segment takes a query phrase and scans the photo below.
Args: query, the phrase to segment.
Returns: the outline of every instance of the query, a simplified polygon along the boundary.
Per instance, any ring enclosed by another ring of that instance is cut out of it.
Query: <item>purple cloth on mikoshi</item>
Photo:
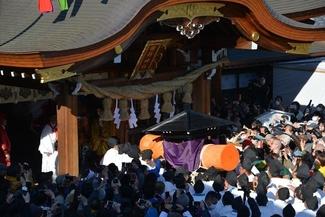
[[[204,144],[204,139],[197,139],[195,140],[191,140],[178,143],[166,141],[163,141],[164,153],[164,157],[168,163],[169,162],[173,167],[183,167],[183,168],[188,170],[189,171],[193,171],[199,168],[200,164],[200,153],[202,148]]]
[[[219,138],[212,138],[213,145],[214,144],[220,144],[220,142]]]

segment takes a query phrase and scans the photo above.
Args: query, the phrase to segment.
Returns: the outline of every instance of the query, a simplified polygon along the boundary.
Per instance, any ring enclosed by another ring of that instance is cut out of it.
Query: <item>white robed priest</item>
[[[42,166],[41,171],[45,173],[48,172],[53,172],[53,179],[55,179],[57,175],[57,170],[56,172],[57,165],[57,161],[58,153],[56,145],[57,145],[57,127],[56,116],[51,116],[50,121],[49,123],[45,125],[42,131],[40,140],[40,144],[38,149],[42,155]]]
[[[121,150],[120,150],[117,139],[113,137],[110,137],[107,142],[109,147],[108,151],[105,154],[100,163],[102,165],[108,166],[109,164],[113,163],[117,166],[120,171],[122,170],[122,164],[125,163],[131,163],[131,162],[133,158],[129,157],[128,155],[124,153],[120,153]]]

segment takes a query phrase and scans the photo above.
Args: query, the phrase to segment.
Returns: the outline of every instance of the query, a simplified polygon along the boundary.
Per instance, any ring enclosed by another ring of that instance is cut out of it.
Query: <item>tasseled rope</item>
[[[120,105],[119,103],[120,109],[120,117],[121,121],[125,121],[129,120],[128,105],[128,103],[126,99],[122,99],[121,101],[120,99]]]
[[[176,92],[174,89],[173,93],[172,106],[172,112],[170,112],[170,118],[173,117],[176,111]]]
[[[161,111],[165,113],[169,113],[173,111],[172,98],[172,94],[169,92],[167,92],[163,94],[163,103],[161,109]]]
[[[130,103],[131,103],[130,112],[129,125],[130,129],[137,127],[137,121],[138,121],[135,111],[133,103],[133,101],[131,98]]]
[[[185,85],[183,89],[184,93],[184,95],[182,101],[184,103],[186,103],[191,104],[192,102],[192,91],[193,87],[191,83],[189,83]]]
[[[150,119],[150,114],[148,109],[149,107],[149,100],[147,99],[143,99],[142,101],[141,99],[140,106],[140,110],[139,119],[141,120],[145,120]]]
[[[100,117],[100,121],[109,121],[113,120],[113,115],[111,110],[112,104],[112,99],[110,98],[105,98],[102,103],[103,103],[103,112],[101,116]]]
[[[160,112],[160,108],[159,97],[157,94],[156,96],[154,108],[154,113],[155,113],[154,117],[156,118],[156,123],[160,123],[161,116]]]
[[[120,117],[120,112],[118,99],[116,99],[116,103],[114,113],[114,124],[115,124],[117,129],[119,129],[121,120]]]

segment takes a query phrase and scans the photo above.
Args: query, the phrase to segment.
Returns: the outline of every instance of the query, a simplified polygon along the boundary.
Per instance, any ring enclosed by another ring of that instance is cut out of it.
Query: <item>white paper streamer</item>
[[[155,115],[154,116],[156,119],[156,123],[160,123],[161,116],[160,109],[160,104],[158,99],[158,95],[156,95],[156,98],[154,107],[154,111]]]
[[[72,93],[72,95],[77,95],[80,90],[82,86],[81,82],[77,82],[76,86]]]
[[[131,129],[137,127],[137,121],[138,121],[135,111],[133,103],[133,99],[129,100],[131,101],[130,113],[129,122],[129,126]]]
[[[118,99],[116,99],[116,104],[114,112],[114,117],[113,115],[114,119],[114,124],[115,124],[117,129],[119,129],[121,120],[120,117],[120,110],[118,106]]]
[[[173,110],[174,111],[170,112],[170,118],[174,116],[176,108],[175,109],[176,103],[176,97],[175,99],[176,95],[176,91],[173,91],[173,99],[172,100]]]
[[[55,97],[61,93],[56,89],[55,85],[54,85],[50,83],[48,83],[48,85],[49,89],[53,92],[54,96]]]

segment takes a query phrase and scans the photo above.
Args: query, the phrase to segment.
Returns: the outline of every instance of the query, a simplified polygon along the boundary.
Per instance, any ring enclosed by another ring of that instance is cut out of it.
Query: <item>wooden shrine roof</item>
[[[67,12],[60,12],[56,1],[53,1],[54,13],[39,14],[37,6],[37,0],[0,0],[0,65],[37,68],[50,67],[83,61],[106,53],[114,49],[118,53],[123,51],[123,46],[139,33],[145,24],[155,17],[159,9],[180,3],[200,2],[196,0],[126,0],[74,0]],[[256,0],[247,0],[211,1],[207,0],[202,2],[214,2],[239,4],[243,7],[248,7],[255,15],[254,19],[259,19],[263,14],[258,15],[262,9],[265,11],[269,10],[269,17],[261,22],[260,26],[275,25],[271,22],[276,22],[278,26],[274,26],[271,32],[281,28],[285,25],[300,32],[292,35],[292,41],[301,38],[306,41],[317,41],[320,36],[313,34],[306,34],[310,31],[317,31],[321,29],[321,33],[325,33],[324,28],[301,23],[281,15],[325,8],[325,0],[297,0],[291,1],[261,0],[255,9]],[[244,23],[239,26],[244,31],[248,31]],[[310,37],[303,39],[304,33]],[[291,37],[288,33],[286,37]],[[242,22],[238,20],[234,22]]]

